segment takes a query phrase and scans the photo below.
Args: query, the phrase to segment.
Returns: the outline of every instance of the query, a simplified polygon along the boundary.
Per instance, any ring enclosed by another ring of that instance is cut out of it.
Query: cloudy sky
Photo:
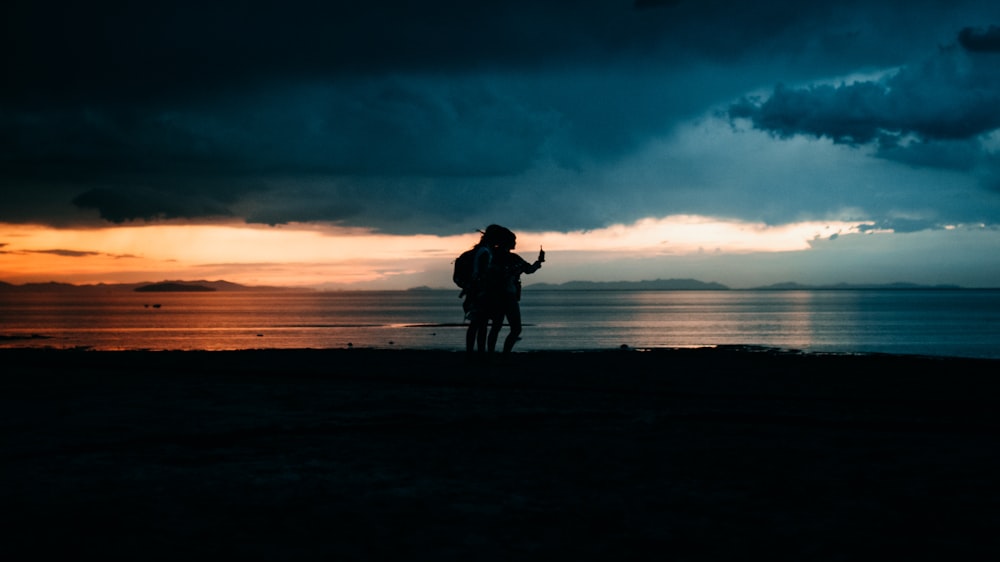
[[[335,2],[273,1],[43,3],[13,0],[2,7],[0,117],[0,280],[16,283],[53,280],[82,283],[199,279],[320,287],[395,288],[450,285],[450,260],[492,222],[517,231],[519,252],[530,259],[543,244],[549,259],[531,281],[695,278],[741,288],[779,282],[915,282],[1000,287],[1000,3],[990,0],[845,0],[836,2],[693,0]]]

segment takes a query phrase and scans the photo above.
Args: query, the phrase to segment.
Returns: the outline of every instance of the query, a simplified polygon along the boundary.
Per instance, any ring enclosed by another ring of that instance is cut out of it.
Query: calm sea
[[[531,291],[528,287],[522,305],[525,328],[516,350],[589,350],[593,349],[750,345],[819,352],[862,352],[1000,358],[1000,291],[978,290],[658,291]],[[456,291],[370,292],[58,293],[0,293],[0,347],[93,348],[103,350],[141,349],[220,350],[263,348],[406,348],[460,350],[464,344],[463,314]]]

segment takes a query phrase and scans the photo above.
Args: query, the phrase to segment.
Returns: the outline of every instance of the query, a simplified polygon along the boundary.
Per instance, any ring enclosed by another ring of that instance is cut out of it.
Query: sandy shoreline
[[[307,350],[221,352],[104,352],[3,349],[2,503],[4,544],[42,554],[88,553],[145,558],[208,557],[466,560],[569,557],[596,559],[740,559],[755,551],[800,560],[914,558],[989,559],[1000,553],[996,531],[1000,526],[1000,361],[894,356],[807,355],[736,349],[517,353],[507,365],[468,365],[461,353],[435,351]]]

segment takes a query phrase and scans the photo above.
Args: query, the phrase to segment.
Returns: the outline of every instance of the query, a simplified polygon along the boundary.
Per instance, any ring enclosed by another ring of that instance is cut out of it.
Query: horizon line
[[[1000,286],[972,287],[949,283],[928,284],[904,281],[881,283],[859,283],[839,282],[824,284],[806,284],[790,281],[747,287],[733,287],[717,282],[707,282],[691,278],[654,279],[603,281],[573,280],[560,283],[542,282],[524,285],[524,289],[547,290],[681,290],[685,291],[696,290],[716,291],[737,290],[838,290],[865,289],[908,290],[997,290]],[[58,281],[28,282],[18,284],[0,280],[0,287],[21,288],[61,287],[83,289],[106,288],[134,288],[171,283],[193,285],[226,285],[241,289],[246,289],[321,292],[395,292],[460,290],[447,286],[429,286],[425,285],[394,289],[377,289],[342,286],[325,287],[321,285],[305,286],[249,285],[221,279],[215,280],[173,280],[130,282],[105,282],[82,284]],[[649,285],[658,283],[691,284],[687,287],[681,286],[665,288],[644,288],[637,285]],[[637,287],[608,288],[614,285],[628,286],[633,284]],[[592,287],[573,288],[572,285],[587,285]]]

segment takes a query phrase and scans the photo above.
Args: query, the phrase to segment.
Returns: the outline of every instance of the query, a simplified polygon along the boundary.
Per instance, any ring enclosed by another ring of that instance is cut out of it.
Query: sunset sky
[[[3,72],[0,86],[0,281],[98,283],[196,279],[326,288],[448,287],[452,258],[479,238],[476,230],[498,222],[518,232],[518,252],[530,260],[544,245],[547,265],[526,281],[700,279],[739,288],[778,283],[921,283],[1000,288],[1000,1],[878,0],[828,2],[699,0],[332,2],[273,1],[57,3],[11,0],[1,10]]]

